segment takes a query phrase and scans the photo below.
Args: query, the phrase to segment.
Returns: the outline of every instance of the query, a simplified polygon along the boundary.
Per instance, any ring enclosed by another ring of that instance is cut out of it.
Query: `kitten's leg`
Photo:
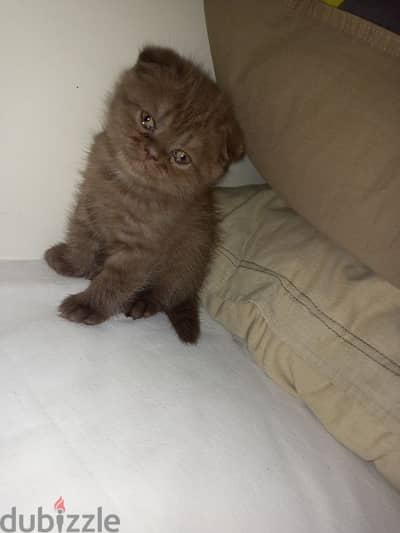
[[[198,294],[204,280],[210,260],[215,238],[214,232],[195,233],[195,239],[183,239],[179,241],[179,246],[170,249],[167,256],[163,257],[155,271],[151,283],[151,289],[135,295],[125,307],[125,314],[135,319],[150,316],[156,312],[161,311],[165,312],[180,339],[186,343],[196,343],[200,335],[200,328]]]
[[[176,303],[176,293],[171,285],[163,287],[161,286],[153,290],[148,290],[138,294],[135,298],[129,301],[124,307],[125,316],[130,317],[135,320],[141,318],[148,318],[159,312],[164,311],[167,315],[179,338],[186,343],[196,343],[200,334],[200,327],[198,307],[198,300],[197,293],[187,297],[178,303]],[[182,292],[183,287],[180,287],[180,292]],[[174,297],[170,292],[175,292]],[[164,304],[160,303],[164,300]]]
[[[178,337],[185,343],[196,344],[200,335],[200,330],[199,307],[197,295],[192,295],[183,301],[165,311]]]
[[[88,243],[80,249],[76,245],[71,247],[71,243],[63,242],[53,246],[46,251],[44,257],[49,266],[55,270],[58,274],[71,277],[84,277],[91,280],[95,275],[99,273],[102,267],[100,261],[96,260],[99,256],[96,245]]]
[[[125,305],[132,295],[146,286],[147,276],[149,270],[148,266],[153,252],[148,255],[144,249],[140,248],[134,251],[120,251],[108,257],[105,262],[103,270],[92,280],[88,288],[83,292],[67,297],[58,308],[61,316],[72,321],[85,323],[89,325],[101,323],[111,316],[124,310]]]
[[[200,325],[199,314],[198,293],[204,280],[209,262],[209,254],[203,252],[199,254],[200,247],[196,249],[192,247],[192,243],[188,242],[177,250],[171,250],[167,259],[158,273],[157,278],[154,282],[150,295],[144,294],[145,303],[155,303],[157,312],[161,310],[165,312],[178,336],[183,342],[193,344],[198,341],[200,334]],[[141,304],[138,310],[135,305],[129,316],[135,317],[141,309]],[[139,303],[141,298],[138,294]]]
[[[103,268],[104,258],[102,257],[99,243],[94,238],[90,230],[84,221],[75,216],[71,220],[67,235],[67,241],[55,245],[46,251],[44,257],[49,266],[61,275],[75,277],[84,277],[91,279]]]

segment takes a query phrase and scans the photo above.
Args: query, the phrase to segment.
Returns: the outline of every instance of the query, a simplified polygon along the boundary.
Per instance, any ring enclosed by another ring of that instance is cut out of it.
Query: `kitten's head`
[[[211,185],[223,175],[231,162],[242,158],[244,150],[243,138],[229,103],[213,81],[197,66],[168,48],[147,47],[142,50],[135,66],[123,74],[112,97],[105,127],[119,164],[129,176],[160,190],[177,195],[193,194]]]

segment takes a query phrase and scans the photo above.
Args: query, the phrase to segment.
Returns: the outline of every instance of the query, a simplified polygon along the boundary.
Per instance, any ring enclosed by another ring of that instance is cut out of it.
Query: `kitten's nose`
[[[152,144],[145,146],[144,151],[145,149],[146,159],[150,159],[156,161],[158,160],[159,154],[159,153],[156,147]]]

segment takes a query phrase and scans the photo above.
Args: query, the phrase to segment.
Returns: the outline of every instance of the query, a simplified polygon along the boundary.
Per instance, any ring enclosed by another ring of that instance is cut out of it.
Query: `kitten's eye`
[[[186,165],[190,164],[191,160],[189,155],[182,150],[178,149],[177,150],[173,150],[171,153],[171,158],[178,164],[182,165]]]
[[[155,121],[150,113],[146,111],[142,111],[141,114],[141,123],[142,127],[148,130],[153,130],[157,127]]]

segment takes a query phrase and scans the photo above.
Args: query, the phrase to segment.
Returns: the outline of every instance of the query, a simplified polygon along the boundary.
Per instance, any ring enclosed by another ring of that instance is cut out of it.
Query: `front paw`
[[[142,318],[148,318],[152,316],[161,311],[161,307],[155,302],[144,297],[143,298],[139,298],[130,303],[125,306],[125,316],[133,318],[134,320]]]
[[[68,245],[65,243],[60,243],[55,245],[48,249],[45,253],[44,258],[49,266],[59,274],[66,276],[75,276],[75,270],[71,262],[68,258]]]
[[[64,299],[64,300],[59,307],[59,315],[64,318],[77,323],[84,323],[88,325],[95,325],[105,321],[107,318],[106,314],[92,305],[84,292],[72,295],[71,295]]]

